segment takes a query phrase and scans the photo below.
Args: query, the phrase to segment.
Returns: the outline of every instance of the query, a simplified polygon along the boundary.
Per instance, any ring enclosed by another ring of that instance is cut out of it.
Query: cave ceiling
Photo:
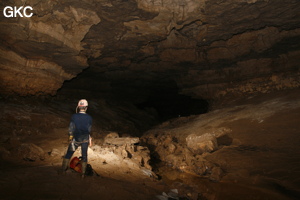
[[[179,93],[196,98],[213,98],[232,92],[266,92],[270,90],[299,87],[300,29],[300,1],[296,0],[281,1],[277,0],[159,0],[88,0],[40,1],[36,0],[18,1],[1,1],[0,36],[1,45],[0,50],[1,94],[34,95],[56,95],[58,90],[67,93],[89,91],[94,94],[105,95],[117,94],[134,98],[137,102],[156,92],[161,88],[161,92],[177,88]],[[29,6],[33,8],[33,17],[4,17],[3,12],[5,6]]]

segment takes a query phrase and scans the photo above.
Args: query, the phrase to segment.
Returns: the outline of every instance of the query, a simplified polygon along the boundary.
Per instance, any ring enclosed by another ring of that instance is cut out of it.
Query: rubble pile
[[[119,137],[118,133],[112,132],[106,135],[102,144],[98,142],[89,149],[89,154],[91,158],[95,158],[92,160],[96,160],[96,159],[104,164],[111,164],[120,165],[124,164],[132,170],[139,169],[151,170],[153,168],[149,164],[150,156],[150,152],[148,148],[144,146],[139,146],[140,139],[137,137]]]
[[[146,133],[141,139],[145,145],[149,147],[151,151],[152,159],[166,166],[180,171],[186,173],[201,177],[205,177],[212,181],[218,182],[224,174],[223,170],[219,165],[206,159],[207,155],[216,151],[223,147],[220,138],[226,137],[227,133],[232,130],[222,127],[217,129],[213,129],[207,132],[195,131],[190,131],[186,133],[178,134],[170,131],[167,127],[180,123],[180,121],[186,119],[182,118],[180,119],[176,119],[172,122],[171,120],[167,125],[163,125]]]

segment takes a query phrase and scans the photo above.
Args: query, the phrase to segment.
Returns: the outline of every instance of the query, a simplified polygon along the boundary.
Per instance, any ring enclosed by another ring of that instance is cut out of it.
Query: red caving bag
[[[73,157],[70,163],[70,168],[77,172],[81,173],[82,171],[82,166],[79,158],[78,157],[74,157],[74,159]]]

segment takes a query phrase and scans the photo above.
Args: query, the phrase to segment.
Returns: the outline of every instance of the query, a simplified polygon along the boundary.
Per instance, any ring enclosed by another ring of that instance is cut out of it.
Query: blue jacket
[[[92,117],[89,115],[85,113],[75,113],[77,114],[73,114],[71,120],[69,127],[69,135],[73,135],[73,138],[74,136],[76,142],[88,142],[89,140],[89,136],[91,131],[92,123]]]

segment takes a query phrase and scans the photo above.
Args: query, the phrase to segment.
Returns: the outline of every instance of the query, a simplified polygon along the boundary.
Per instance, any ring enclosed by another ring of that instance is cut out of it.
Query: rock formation
[[[69,80],[75,76],[88,66],[86,57],[79,52],[83,49],[81,41],[89,30],[91,26],[100,22],[101,20],[95,12],[79,5],[71,4],[60,5],[59,2],[51,1],[45,1],[41,2],[37,1],[24,2],[20,1],[13,1],[9,2],[1,2],[1,9],[6,6],[17,7],[23,6],[29,4],[33,9],[33,16],[29,18],[22,17],[11,18],[7,18],[1,15],[1,70],[1,94],[37,95],[54,95],[61,86],[65,80]]]
[[[297,0],[281,1],[277,0],[271,1],[264,0],[246,1],[231,0],[226,2],[218,0],[201,1],[189,0],[165,0],[93,1],[84,1],[70,0],[62,2],[58,1],[12,1],[0,3],[2,11],[5,6],[32,6],[33,17],[6,18],[1,14],[0,32],[1,50],[0,58],[1,74],[1,94],[35,95],[55,95],[64,82],[73,78],[89,66],[89,70],[64,88],[66,93],[74,92],[73,87],[78,91],[87,90],[102,94],[117,95],[140,103],[156,92],[157,88],[174,87],[169,83],[175,83],[179,93],[197,98],[211,99],[231,93],[251,93],[299,87],[299,63],[300,49],[299,45],[300,31],[299,12],[300,4]]]
[[[298,124],[296,119],[299,114],[300,103],[297,91],[292,90],[283,94],[281,93],[272,96],[262,95],[258,98],[244,99],[240,105],[235,104],[227,107],[224,107],[202,115],[178,118],[170,120],[146,132],[141,139],[149,148],[151,152],[151,158],[155,162],[158,173],[162,176],[167,176],[162,166],[168,166],[168,170],[173,169],[200,177],[205,177],[212,181],[235,181],[243,179],[247,182],[256,175],[269,177],[273,172],[277,175],[283,177],[283,174],[290,174],[288,171],[298,158],[291,152],[297,152],[297,142],[292,142],[298,137],[297,130]],[[260,168],[268,171],[265,173],[258,172]],[[274,172],[282,166],[284,169],[280,172]],[[276,180],[283,184],[281,177]],[[290,188],[298,188],[291,184]],[[290,180],[297,176],[291,175]],[[292,159],[286,162],[286,158]],[[176,177],[180,179],[180,174]],[[283,141],[279,138],[285,138]]]
[[[144,199],[149,193],[149,182],[162,190],[161,183],[170,183],[171,189],[179,187],[176,194],[183,194],[192,199],[242,199],[246,196],[252,199],[299,199],[299,125],[300,47],[300,0],[294,0],[122,0],[9,0],[0,2],[0,105],[2,109],[0,116],[0,159],[18,165],[47,165],[48,171],[42,171],[53,175],[36,177],[37,167],[27,174],[15,169],[2,172],[0,182],[6,183],[1,192],[6,196],[11,195],[16,198],[39,198],[38,194],[45,195],[44,190],[34,193],[27,189],[27,182],[35,190],[44,184],[54,198],[72,199],[74,184],[67,178],[60,178],[69,190],[57,183],[57,176],[52,168],[61,165],[61,159],[67,148],[68,123],[79,99],[84,98],[89,100],[88,113],[93,116],[93,136],[95,144],[89,151],[89,162],[106,178],[99,184],[90,183],[89,192],[84,187],[80,187],[85,195],[94,190],[90,197],[106,194],[103,198]],[[112,190],[107,190],[111,178],[135,183],[130,189],[126,187],[116,196],[111,195]],[[17,14],[7,17],[7,5],[12,8],[11,12],[31,6],[22,17]],[[41,181],[50,178],[54,184]],[[150,169],[158,170],[158,178]],[[166,193],[160,198],[169,198]],[[58,188],[61,194],[54,194]],[[149,130],[152,126],[165,122]],[[2,165],[5,170],[10,166]],[[105,138],[107,131],[111,133]]]

